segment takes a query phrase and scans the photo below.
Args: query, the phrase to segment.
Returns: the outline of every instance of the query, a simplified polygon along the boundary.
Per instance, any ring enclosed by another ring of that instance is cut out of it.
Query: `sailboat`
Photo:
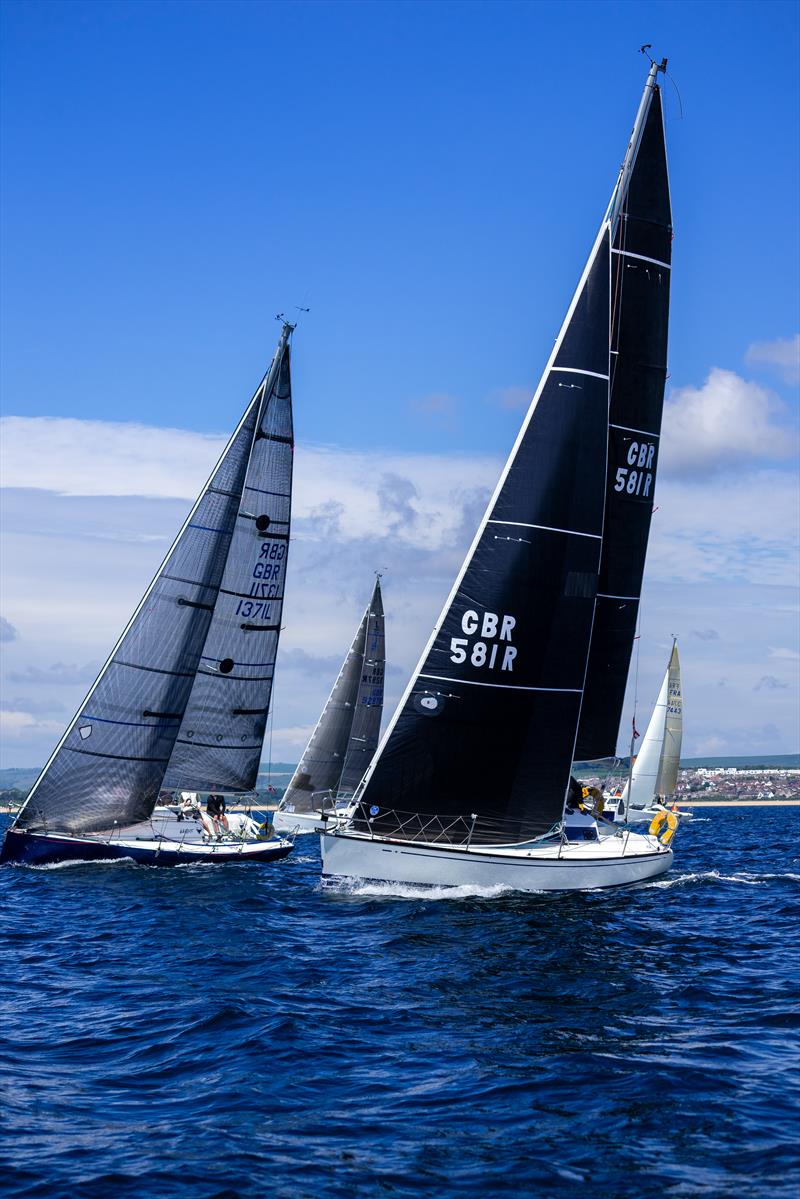
[[[672,229],[661,92],[657,77],[667,66],[652,62],[614,192],[530,408],[454,586],[346,818],[328,817],[321,837],[323,875],[439,885],[505,885],[519,890],[566,890],[627,884],[655,877],[670,868],[674,851],[657,837],[625,830],[600,838],[595,820],[572,819],[572,763],[614,756],[636,624],[653,501],[665,380]]]
[[[0,861],[27,863],[126,858],[149,864],[267,862],[287,856],[293,842],[273,836],[266,825],[254,835],[207,834],[201,823],[165,809],[153,816],[161,791],[249,793],[255,786],[270,702],[281,621],[290,529],[293,450],[290,350],[291,325],[284,322],[274,359],[161,565],[76,714],[56,746],[4,840]]]
[[[319,830],[321,811],[346,809],[378,746],[383,707],[385,656],[384,614],[380,578],[377,574],[371,597],[327,702],[295,772],[273,818],[274,829],[299,833]]]
[[[676,641],[674,641],[668,665],[656,703],[638,754],[632,764],[629,777],[617,802],[615,820],[631,822],[650,821],[659,816],[675,791],[680,760],[683,724],[683,707],[680,665]],[[690,817],[691,813],[682,813],[683,818]]]

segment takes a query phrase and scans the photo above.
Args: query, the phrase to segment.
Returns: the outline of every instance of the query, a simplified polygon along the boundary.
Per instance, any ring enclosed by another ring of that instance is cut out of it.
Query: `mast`
[[[196,672],[225,563],[265,388],[276,361],[263,379],[163,561],[88,692],[45,765],[15,821],[15,827],[55,829],[77,833],[133,824],[149,815],[156,801]]]

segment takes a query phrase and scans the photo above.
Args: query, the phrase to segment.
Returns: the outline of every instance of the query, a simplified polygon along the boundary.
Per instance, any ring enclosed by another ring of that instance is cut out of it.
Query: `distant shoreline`
[[[679,799],[675,801],[679,806],[688,808],[701,807],[740,807],[763,806],[800,806],[800,799],[788,798],[789,799],[735,800],[705,800],[691,801]]]
[[[674,801],[682,808],[720,807],[732,807],[736,808],[770,806],[780,807],[793,806],[800,806],[800,799],[791,799],[735,800],[702,800],[692,801],[680,800]],[[226,811],[235,812],[253,811],[262,812],[276,812],[276,805],[256,804],[245,804],[227,805]],[[0,805],[0,814],[15,815],[18,809]]]

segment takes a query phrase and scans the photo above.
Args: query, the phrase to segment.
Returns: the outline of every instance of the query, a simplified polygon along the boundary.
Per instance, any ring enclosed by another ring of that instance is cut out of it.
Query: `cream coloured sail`
[[[682,691],[677,643],[674,642],[670,659],[653,713],[647,728],[640,751],[633,765],[630,784],[626,783],[620,807],[624,810],[650,808],[657,798],[666,799],[674,793],[677,781],[682,739]]]

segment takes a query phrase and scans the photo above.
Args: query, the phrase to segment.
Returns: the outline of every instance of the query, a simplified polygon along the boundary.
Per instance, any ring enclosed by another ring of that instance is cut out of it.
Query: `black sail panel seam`
[[[260,428],[255,435],[255,441],[264,440],[285,444],[294,447],[293,438],[286,435],[266,433]]]
[[[670,263],[631,251],[623,249],[612,248],[611,253],[626,257],[631,257],[641,261],[647,262],[665,269],[671,270],[671,263]]]
[[[159,763],[168,762],[170,758],[159,758],[145,757],[130,755],[121,755],[92,751],[84,750],[77,747],[65,746],[64,748],[74,753],[95,757],[126,761],[134,761]]]
[[[244,490],[252,491],[261,494],[281,498],[291,499],[291,493],[278,492],[259,488],[249,485],[245,485]]]
[[[580,536],[598,540],[602,539],[601,534],[597,534],[575,530],[564,529],[553,526],[549,526],[516,521],[502,520],[492,518],[486,522],[489,524],[506,525],[516,527],[528,528],[568,535]]]
[[[199,580],[185,578],[180,576],[174,576],[164,572],[160,578],[185,584],[191,586],[196,586],[200,588],[214,592],[219,590],[218,585],[203,582]]]
[[[200,672],[206,678],[213,678],[225,682],[230,681],[251,682],[272,681],[274,678],[274,673],[269,676],[256,676],[236,675],[232,673],[225,675],[212,671],[207,668],[203,668]]]
[[[203,748],[234,750],[243,752],[261,748],[262,741],[259,741],[252,745],[236,744],[229,744],[221,742],[215,742],[209,743],[198,741],[192,738],[177,738],[175,743]]]
[[[117,659],[114,664],[129,668],[153,673],[157,673],[173,677],[181,677],[194,678],[194,672],[190,671],[174,671],[161,668],[152,667]]]
[[[492,683],[451,677],[420,673],[416,678],[421,678],[447,682],[460,685],[478,686],[517,691],[574,694],[581,694],[582,688],[556,688],[498,683]]]
[[[660,440],[660,432],[652,432],[645,430],[625,426],[611,422],[609,427],[614,428],[648,437],[654,438]]]
[[[207,488],[205,494],[213,493],[235,499],[239,499],[238,493],[212,486]]]

